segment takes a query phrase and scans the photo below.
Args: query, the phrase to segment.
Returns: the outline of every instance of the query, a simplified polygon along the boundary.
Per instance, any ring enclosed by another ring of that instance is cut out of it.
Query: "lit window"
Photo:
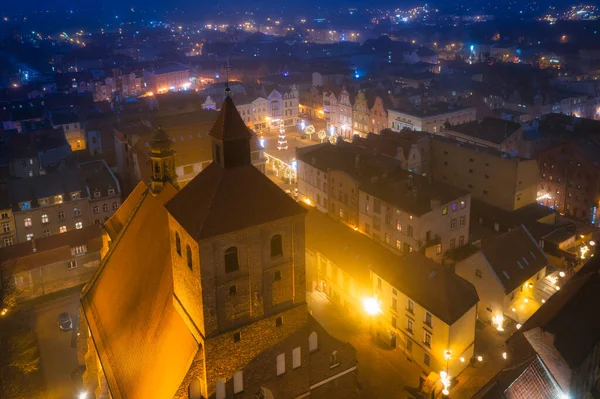
[[[59,231],[60,233],[64,233],[67,232],[67,227],[65,226],[60,226]]]
[[[55,201],[53,202],[58,203],[62,203],[63,201],[63,197],[62,195],[58,195],[56,196],[55,197]]]
[[[279,376],[285,373],[285,353],[284,353],[277,355],[277,376]]]
[[[24,226],[27,227],[31,227],[32,225],[32,219],[30,218],[25,218],[24,221]]]
[[[445,205],[442,209],[442,215],[446,215],[448,212],[448,207],[446,206]]]
[[[82,222],[78,222],[75,224],[75,228],[78,229],[82,229],[83,225],[82,226]]]
[[[26,235],[26,237],[27,241],[31,241],[32,240],[34,236],[33,233],[30,233]]]
[[[454,213],[457,209],[457,205],[456,203],[452,203],[451,208]]]

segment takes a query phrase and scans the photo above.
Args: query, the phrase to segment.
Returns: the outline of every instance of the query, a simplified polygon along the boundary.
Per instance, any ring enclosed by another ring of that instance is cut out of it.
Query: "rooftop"
[[[306,249],[317,250],[343,270],[347,272],[361,284],[369,284],[369,269],[450,326],[469,310],[476,305],[479,299],[474,286],[451,271],[420,254],[415,252],[403,257],[399,256],[365,236],[315,210],[310,210],[306,218]]]
[[[3,261],[0,265],[7,267],[5,262],[10,262],[11,272],[22,272],[26,271],[60,261],[65,261],[73,258],[71,248],[86,245],[87,253],[95,252],[99,252],[102,247],[102,232],[100,227],[95,225],[76,230],[71,230],[64,233],[48,236],[2,248],[0,248],[0,257]]]
[[[479,140],[483,140],[497,144],[501,144],[511,135],[521,128],[521,125],[518,123],[497,118],[490,117],[486,117],[480,120],[464,123],[465,124],[455,125],[448,129],[448,133],[455,132],[472,137]]]
[[[360,185],[360,190],[415,216],[421,216],[433,210],[431,201],[439,200],[441,205],[454,201],[469,194],[468,191],[440,182],[432,181],[425,177],[402,170],[398,170],[385,177],[370,180],[365,182]]]
[[[422,107],[410,107],[399,109],[394,109],[389,111],[401,113],[415,117],[423,118],[428,117],[434,117],[436,116],[468,109],[469,107],[452,104],[444,102],[439,102],[437,103],[429,104]]]
[[[43,198],[47,198],[59,195],[63,195],[65,200],[69,199],[68,194],[76,192],[80,193],[81,197],[86,197],[87,193],[82,170],[75,168],[37,176],[21,179],[12,179],[9,183],[9,192],[14,205],[21,202],[31,201],[31,208],[38,206],[37,199]]]
[[[118,181],[104,160],[94,161],[77,164],[81,170],[86,184],[92,194],[95,192],[100,192],[102,197],[105,197],[111,195],[120,195],[120,186]],[[108,189],[115,189],[115,194],[108,194]]]
[[[537,273],[548,264],[548,259],[524,225],[523,225],[496,237],[482,241],[482,252],[491,268],[493,269],[498,279],[504,287],[506,293],[510,293]],[[506,250],[510,247],[510,251]]]

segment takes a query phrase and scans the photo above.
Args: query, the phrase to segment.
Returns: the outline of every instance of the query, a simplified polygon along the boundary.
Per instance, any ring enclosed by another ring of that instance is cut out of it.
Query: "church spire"
[[[216,121],[209,133],[213,140],[213,161],[224,168],[236,167],[251,164],[250,147],[250,141],[252,134],[250,130],[246,125],[235,106],[231,97],[230,92],[226,91],[226,96]]]
[[[150,191],[155,194],[159,193],[168,181],[176,188],[178,188],[177,180],[177,176],[175,172],[175,167],[174,156],[176,152],[173,148],[173,142],[167,133],[160,126],[151,141],[149,155],[151,162],[152,171],[150,179]]]

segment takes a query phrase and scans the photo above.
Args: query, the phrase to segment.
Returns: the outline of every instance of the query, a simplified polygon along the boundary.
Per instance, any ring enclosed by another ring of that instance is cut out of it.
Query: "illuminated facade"
[[[144,82],[147,91],[160,94],[170,91],[176,91],[188,89],[191,85],[190,78],[190,72],[189,68],[183,65],[175,64],[172,64],[152,70],[144,71]]]
[[[370,129],[370,110],[367,103],[367,99],[363,91],[359,91],[354,101],[353,106],[353,135],[358,135],[362,137],[366,136]]]
[[[421,110],[398,110],[388,109],[388,127],[397,132],[406,129],[436,133],[441,131],[445,128],[445,124],[455,125],[470,122],[476,119],[476,108],[464,108],[454,107],[446,103],[439,103],[426,106]]]
[[[456,274],[471,282],[476,288],[480,298],[480,305],[478,309],[478,316],[481,320],[492,323],[502,318],[509,318],[519,323],[523,323],[540,305],[537,301],[536,287],[546,276],[547,257],[524,226],[520,226],[489,241],[483,242],[482,250],[459,262],[455,266]],[[507,247],[512,250],[506,252]]]
[[[304,220],[306,211],[252,165],[250,146],[252,134],[236,110],[231,97],[227,97],[210,135],[214,161],[179,191],[170,183],[174,180],[172,143],[164,132],[158,131],[151,147],[152,174],[149,187],[141,182],[105,227],[110,245],[99,272],[83,293],[82,304],[90,332],[87,371],[96,382],[96,398],[154,397],[159,398],[267,398],[284,397],[357,398],[355,350],[329,336],[308,313],[305,298]]]
[[[381,342],[395,348],[395,355],[416,362],[423,371],[422,377],[426,380],[430,372],[438,373],[442,370],[448,370],[451,376],[455,376],[467,366],[473,356],[478,296],[472,285],[443,266],[435,263],[418,252],[402,257],[370,240],[365,236],[313,209],[306,217],[307,232],[306,237],[307,284],[309,289],[323,293],[350,319],[372,329],[379,337]],[[365,313],[364,298],[375,298],[380,307],[379,312]],[[445,353],[450,350],[450,358],[446,359]]]
[[[3,204],[3,206],[0,206],[0,222],[1,226],[0,233],[0,247],[5,247],[13,245],[17,242],[16,236],[16,232],[13,213],[11,207],[7,204]]]

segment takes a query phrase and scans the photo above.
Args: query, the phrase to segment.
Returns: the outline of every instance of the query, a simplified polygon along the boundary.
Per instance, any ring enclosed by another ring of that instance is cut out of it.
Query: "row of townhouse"
[[[346,224],[399,253],[406,253],[423,250],[433,259],[440,260],[446,251],[465,245],[469,239],[469,221],[471,196],[468,191],[403,170],[401,161],[385,155],[373,155],[352,144],[342,143],[335,145],[326,143],[298,151],[298,189],[302,199],[333,218]]]
[[[277,130],[282,120],[285,127],[295,126],[298,122],[299,106],[299,92],[296,86],[294,85],[287,89],[280,87],[274,88],[265,96],[261,95],[257,96],[240,93],[233,95],[237,109],[245,123],[252,129],[256,131],[265,130]]]
[[[323,92],[323,108],[324,118],[327,122],[329,134],[340,136],[347,140],[351,140],[353,136],[357,136],[364,137],[370,132],[378,133],[382,130],[388,127],[388,115],[387,108],[391,108],[386,94],[382,93],[368,92],[361,90],[354,97],[345,87],[340,89]]]

